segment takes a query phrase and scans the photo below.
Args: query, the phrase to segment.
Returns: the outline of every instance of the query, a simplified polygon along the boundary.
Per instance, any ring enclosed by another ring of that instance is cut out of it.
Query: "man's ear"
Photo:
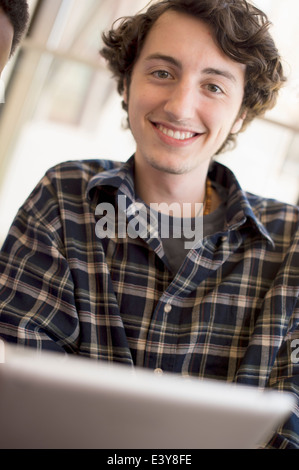
[[[231,134],[237,134],[241,129],[243,125],[243,123],[247,115],[247,111],[245,110],[237,119],[234,124],[231,130]]]

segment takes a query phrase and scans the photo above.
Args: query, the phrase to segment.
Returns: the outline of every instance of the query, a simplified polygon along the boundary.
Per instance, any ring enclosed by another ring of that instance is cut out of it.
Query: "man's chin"
[[[162,164],[161,162],[151,161],[150,160],[150,164],[155,170],[168,174],[177,175],[181,175],[189,173],[193,169],[189,167],[190,166],[179,164],[181,165],[179,165],[172,163],[166,163]]]

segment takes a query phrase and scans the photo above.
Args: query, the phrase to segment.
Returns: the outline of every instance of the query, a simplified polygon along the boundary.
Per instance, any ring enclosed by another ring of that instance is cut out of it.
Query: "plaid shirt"
[[[299,253],[298,208],[245,193],[230,170],[215,162],[209,173],[211,180],[220,183],[228,192],[226,223],[222,231],[207,237],[189,252],[178,273],[172,274],[161,241],[154,231],[142,238],[119,237],[117,232],[109,238],[99,239],[96,234],[96,225],[102,216],[94,214],[99,203],[116,203],[118,196],[125,196],[127,223],[134,217],[134,157],[124,164],[101,160],[67,162],[49,170],[18,213],[2,249],[0,261],[0,335],[4,340],[21,343],[40,349],[53,349],[99,359],[207,378],[286,390],[299,394],[299,301]],[[275,435],[268,447],[299,447],[299,413],[297,409],[284,428]]]

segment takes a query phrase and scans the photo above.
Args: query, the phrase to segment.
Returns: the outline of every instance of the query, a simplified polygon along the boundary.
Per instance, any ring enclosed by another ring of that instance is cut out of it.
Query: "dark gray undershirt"
[[[184,260],[188,252],[193,245],[207,236],[223,230],[225,222],[227,196],[227,192],[222,186],[212,183],[213,188],[217,191],[218,195],[222,201],[219,207],[211,213],[203,217],[201,215],[201,220],[195,218],[183,219],[165,215],[160,212],[156,212],[152,209],[158,224],[158,229],[162,242],[165,254],[173,274],[176,274]],[[190,233],[186,232],[186,226]],[[139,198],[136,199],[144,204]],[[197,229],[200,225],[200,230]],[[193,234],[193,237],[189,237]]]
[[[186,238],[182,229],[180,238],[175,238],[171,235],[172,231],[169,229],[170,235],[168,238],[162,238],[163,248],[169,264],[174,274],[178,271],[186,256],[190,248],[186,248],[185,243],[192,241],[192,238]],[[201,239],[218,232],[224,230],[226,212],[227,194],[223,187],[213,184],[213,185],[222,201],[219,207],[211,213],[203,217],[202,226]],[[176,227],[181,226],[181,219],[177,219],[169,216],[169,221],[170,229],[174,223]],[[191,222],[191,228],[195,230],[195,218],[189,220],[189,225]],[[197,236],[196,242],[200,241]],[[161,232],[161,225],[160,227],[160,234]]]

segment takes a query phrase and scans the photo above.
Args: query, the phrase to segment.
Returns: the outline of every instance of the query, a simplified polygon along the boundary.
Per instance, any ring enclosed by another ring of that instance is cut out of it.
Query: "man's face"
[[[245,65],[233,61],[221,51],[215,40],[209,27],[203,22],[190,16],[169,10],[160,17],[149,32],[140,55],[133,69],[129,90],[125,89],[124,98],[128,105],[130,127],[136,142],[136,162],[145,171],[151,167],[167,173],[182,174],[195,170],[200,172],[207,169],[211,159],[220,148],[229,134],[239,132],[243,121],[239,115],[244,92]]]
[[[0,8],[0,76],[9,58],[13,39],[14,33],[13,27],[1,7]]]

